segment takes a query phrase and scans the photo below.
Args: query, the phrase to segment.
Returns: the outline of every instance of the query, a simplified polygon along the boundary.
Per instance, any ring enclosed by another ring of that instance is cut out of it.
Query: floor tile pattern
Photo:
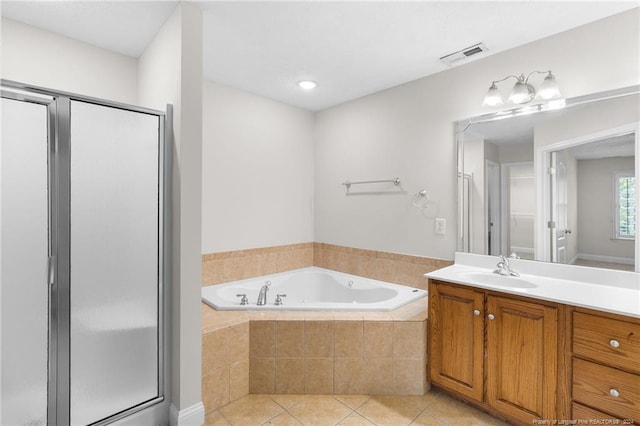
[[[386,426],[420,425],[427,426],[467,425],[488,426],[503,426],[507,424],[435,389],[422,396],[378,396],[356,395],[282,395],[250,394],[211,413],[206,418],[206,426],[224,426],[228,425],[249,426],[276,425],[343,426]]]

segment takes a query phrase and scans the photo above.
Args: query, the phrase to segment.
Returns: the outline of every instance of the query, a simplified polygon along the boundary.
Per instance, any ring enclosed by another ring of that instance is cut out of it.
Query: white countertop
[[[598,310],[640,318],[640,273],[556,264],[515,259],[510,259],[511,268],[520,273],[519,279],[535,285],[531,288],[518,288],[478,281],[469,273],[492,274],[498,260],[496,256],[488,256],[463,253],[456,253],[454,265],[425,274],[425,277],[496,291]],[[505,276],[503,281],[511,278]]]

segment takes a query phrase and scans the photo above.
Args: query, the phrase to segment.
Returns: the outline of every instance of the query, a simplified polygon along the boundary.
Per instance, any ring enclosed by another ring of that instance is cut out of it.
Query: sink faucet
[[[499,255],[499,261],[496,266],[496,268],[493,272],[500,275],[507,276],[511,276],[520,277],[520,274],[514,270],[512,270],[510,266],[509,259],[503,255]]]
[[[271,284],[271,282],[266,280],[265,285],[264,285],[260,288],[257,304],[259,306],[265,305],[267,302],[267,293]]]

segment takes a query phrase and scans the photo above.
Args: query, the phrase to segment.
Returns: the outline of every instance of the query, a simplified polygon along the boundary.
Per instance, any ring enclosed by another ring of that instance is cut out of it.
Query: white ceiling
[[[560,2],[530,1],[525,2],[439,1],[326,2],[322,1],[276,2],[236,2],[195,1],[204,13],[204,75],[207,79],[311,110],[318,110],[448,69],[439,57],[483,41],[489,51],[476,57],[482,57],[515,47],[638,6],[637,1]],[[86,1],[2,1],[3,16],[130,56],[139,57],[178,2],[173,1]],[[312,79],[319,83],[318,88],[307,93],[295,85],[300,79]]]

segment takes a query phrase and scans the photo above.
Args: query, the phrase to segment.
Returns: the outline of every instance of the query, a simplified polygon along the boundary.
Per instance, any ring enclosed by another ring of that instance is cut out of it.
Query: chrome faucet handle
[[[269,287],[271,286],[271,281],[267,280],[266,282],[265,280],[265,285]]]
[[[240,304],[241,305],[248,305],[249,303],[249,301],[246,294],[236,294],[236,297],[241,297]]]
[[[276,297],[276,301],[275,299],[274,305],[283,305],[283,302],[282,298],[288,296],[285,294],[277,294]]]

